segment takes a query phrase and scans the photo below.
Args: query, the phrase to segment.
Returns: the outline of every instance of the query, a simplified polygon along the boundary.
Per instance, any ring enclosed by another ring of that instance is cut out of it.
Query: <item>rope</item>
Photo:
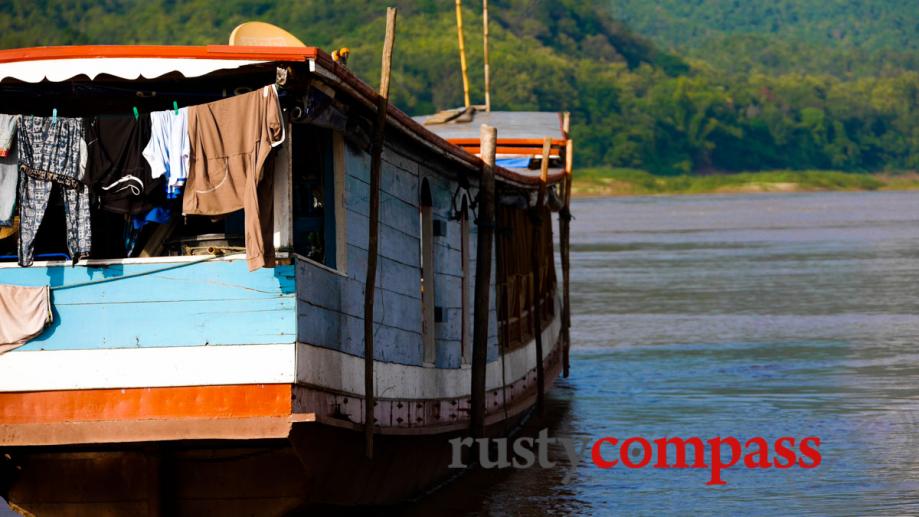
[[[560,210],[559,211],[559,217],[564,220],[568,222],[569,222],[573,219],[574,219],[569,208],[565,207]]]
[[[225,255],[213,255],[198,260],[176,264],[169,265],[169,266],[153,270],[99,280],[83,282],[60,286],[50,287],[50,291],[64,290],[90,286],[149,275],[180,268],[194,265],[210,261],[219,258],[223,258]]]

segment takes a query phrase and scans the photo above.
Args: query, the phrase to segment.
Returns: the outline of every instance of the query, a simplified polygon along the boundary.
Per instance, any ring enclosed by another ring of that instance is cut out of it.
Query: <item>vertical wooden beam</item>
[[[488,0],[483,0],[483,28],[484,76],[485,100],[486,111],[491,112],[490,93],[490,76],[488,44],[489,40]]]
[[[462,298],[461,337],[462,354],[461,363],[465,365],[471,365],[472,353],[472,324],[471,296],[472,274],[470,262],[470,252],[471,248],[470,235],[470,225],[468,204],[464,196],[461,206],[461,264],[462,270],[461,293]]]
[[[478,229],[474,312],[473,345],[471,372],[471,433],[476,437],[484,437],[486,367],[489,318],[491,269],[495,216],[495,188],[494,169],[497,133],[496,128],[482,125],[480,132],[481,155],[484,163],[480,180],[478,202]]]
[[[470,100],[468,74],[467,64],[464,43],[462,13],[462,0],[455,0],[456,10],[457,30],[460,56],[464,95],[465,108],[469,108],[471,104]]]
[[[373,362],[374,358],[373,326],[374,322],[374,303],[378,248],[380,203],[381,161],[387,113],[392,53],[394,44],[397,9],[390,6],[387,10],[387,21],[383,52],[380,86],[371,152],[369,227],[369,234],[367,268],[365,284],[364,318],[365,408],[364,416],[365,436],[365,455],[372,460],[374,440],[373,436],[375,403]]]
[[[336,269],[342,273],[347,273],[347,215],[345,197],[346,174],[345,169],[345,142],[344,135],[337,131],[333,131],[334,200],[336,259]]]
[[[293,212],[292,183],[292,148],[297,143],[293,141],[293,123],[287,122],[285,129],[287,141],[278,149],[273,161],[272,173],[274,176],[273,181],[274,199],[273,208],[274,230],[273,245],[276,251],[293,253]]]
[[[570,113],[565,112],[563,122],[563,130],[566,141],[565,164],[564,200],[562,209],[559,214],[560,247],[562,268],[563,286],[562,327],[563,343],[563,374],[566,379],[570,374],[570,250],[570,223],[571,219],[570,206],[573,165],[573,142],[570,138]]]
[[[546,194],[548,170],[551,148],[551,139],[546,137],[544,141],[541,166],[539,188],[536,205],[531,212],[533,227],[531,256],[534,288],[533,307],[530,308],[533,325],[536,348],[537,390],[537,409],[541,415],[544,409],[544,398],[545,384],[543,358],[542,325],[542,267],[545,245],[543,241],[542,221],[542,212]]]

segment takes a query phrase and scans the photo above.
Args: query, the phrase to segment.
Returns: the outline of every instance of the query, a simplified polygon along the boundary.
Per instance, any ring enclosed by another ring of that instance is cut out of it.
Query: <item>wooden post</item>
[[[565,378],[569,377],[570,371],[570,250],[570,223],[571,219],[570,206],[573,164],[573,143],[569,136],[570,124],[570,113],[565,112],[563,122],[563,130],[566,141],[565,170],[564,195],[563,207],[559,214],[559,222],[560,244],[563,284],[562,330],[563,340],[563,374]]]
[[[473,347],[471,371],[471,433],[476,437],[484,437],[486,365],[489,322],[490,290],[492,252],[495,218],[495,188],[494,169],[497,133],[496,128],[482,125],[480,132],[481,157],[485,163],[483,167],[479,186],[478,205],[478,230],[476,268],[476,277],[474,289],[474,314]]]
[[[551,148],[551,139],[546,137],[544,141],[540,177],[540,182],[536,205],[532,212],[533,231],[531,256],[534,288],[533,305],[530,309],[533,323],[536,348],[537,389],[537,410],[541,415],[544,409],[544,388],[545,384],[543,358],[542,325],[542,262],[544,251],[542,224],[542,211],[545,200],[549,161]]]
[[[488,0],[483,0],[483,38],[484,76],[485,104],[486,112],[491,112],[490,95],[490,80],[489,57],[488,49],[489,31],[488,4]]]
[[[364,327],[365,407],[364,417],[365,431],[365,452],[368,459],[373,459],[373,436],[375,399],[373,362],[374,358],[373,326],[374,322],[374,300],[378,250],[380,195],[381,159],[385,130],[390,78],[391,62],[394,42],[397,10],[390,6],[387,10],[386,32],[383,49],[381,77],[376,119],[371,149],[369,228],[368,252],[364,304]]]
[[[464,95],[465,108],[469,108],[471,104],[469,90],[468,73],[464,43],[462,16],[462,0],[455,0],[456,9],[457,29],[460,56]]]

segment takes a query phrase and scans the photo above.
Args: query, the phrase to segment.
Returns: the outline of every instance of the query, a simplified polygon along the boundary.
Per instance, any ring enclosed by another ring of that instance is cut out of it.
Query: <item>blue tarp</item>
[[[496,165],[501,167],[508,168],[529,168],[530,159],[528,156],[523,158],[506,158],[496,159]]]

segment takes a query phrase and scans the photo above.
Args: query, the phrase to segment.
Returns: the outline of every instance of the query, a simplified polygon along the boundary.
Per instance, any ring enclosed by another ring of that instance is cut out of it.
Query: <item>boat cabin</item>
[[[23,261],[20,230],[34,214],[21,213],[23,186],[17,192],[17,221],[0,229],[0,285],[49,288],[51,322],[39,335],[0,355],[0,493],[18,507],[42,516],[80,500],[78,514],[140,513],[171,499],[176,514],[214,511],[280,513],[303,503],[349,497],[364,504],[398,500],[446,473],[434,470],[405,475],[405,463],[432,454],[442,458],[443,444],[423,445],[420,440],[463,432],[469,425],[470,377],[480,180],[483,168],[477,136],[482,123],[498,127],[496,214],[486,378],[487,425],[504,425],[532,409],[536,395],[536,336],[541,337],[548,386],[561,369],[561,298],[557,288],[551,218],[563,206],[571,150],[563,116],[555,113],[476,113],[471,122],[430,124],[388,107],[382,161],[378,266],[374,320],[375,432],[384,437],[378,449],[402,483],[369,485],[360,495],[343,493],[343,487],[379,479],[382,471],[361,458],[364,388],[363,303],[368,256],[370,144],[379,97],[373,89],[316,47],[132,46],[49,47],[0,51],[0,113],[38,120],[166,117],[184,110],[219,114],[224,102],[249,94],[276,95],[280,118],[262,168],[250,167],[259,201],[216,215],[188,210],[193,177],[172,197],[164,181],[141,193],[144,210],[112,211],[97,187],[88,185],[91,250],[76,254],[68,237],[73,216],[66,186],[53,184],[34,239],[32,262]],[[265,266],[252,268],[253,216],[264,231]],[[221,135],[264,123],[271,115],[259,114],[216,128]],[[264,483],[223,479],[219,472],[264,469]],[[190,134],[193,163],[207,153],[207,136]],[[165,468],[177,482],[158,486]]]

